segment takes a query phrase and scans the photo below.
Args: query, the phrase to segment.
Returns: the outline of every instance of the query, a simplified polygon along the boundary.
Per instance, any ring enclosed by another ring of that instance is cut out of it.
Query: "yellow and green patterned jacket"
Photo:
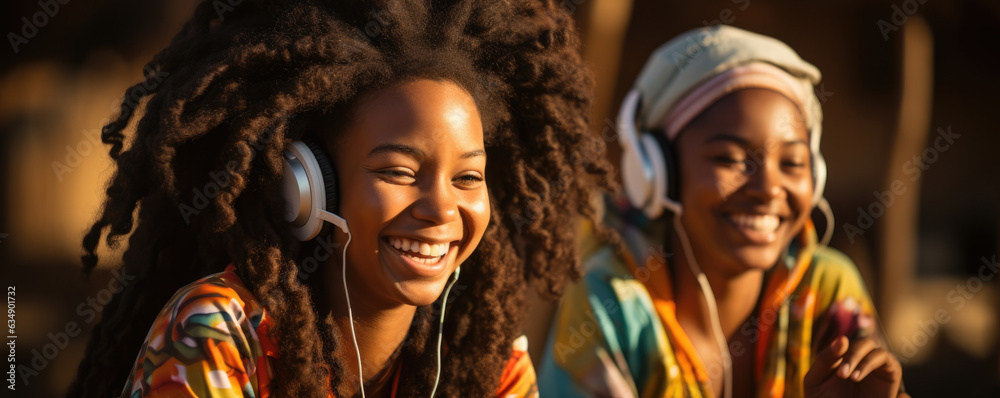
[[[585,241],[584,277],[568,288],[557,312],[539,370],[539,391],[543,397],[635,396],[640,397],[714,397],[704,365],[677,321],[669,277],[669,255],[661,248],[668,230],[665,219],[649,220],[627,205],[627,200],[608,201],[607,224],[620,232],[630,254],[623,258],[611,247],[592,238]],[[741,355],[753,355],[756,397],[803,397],[802,381],[816,353],[842,334],[851,338],[878,337],[874,308],[862,278],[851,260],[836,250],[818,246],[813,225],[809,222],[789,247],[786,258],[768,272],[757,309],[740,329],[754,346]]]

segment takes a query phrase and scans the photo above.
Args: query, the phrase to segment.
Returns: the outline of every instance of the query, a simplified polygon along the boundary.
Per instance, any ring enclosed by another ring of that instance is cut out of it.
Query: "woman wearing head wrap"
[[[901,367],[880,338],[872,302],[852,261],[842,254],[819,243],[810,216],[816,206],[829,213],[822,194],[827,169],[819,150],[822,114],[812,87],[820,81],[819,71],[778,40],[724,25],[690,31],[659,48],[651,57],[622,106],[618,132],[623,149],[622,172],[626,197],[607,202],[606,224],[619,230],[623,240],[617,246],[585,241],[584,279],[568,288],[557,314],[540,369],[539,389],[543,396],[634,396],[653,397],[756,396],[760,397],[893,396],[900,394]]]

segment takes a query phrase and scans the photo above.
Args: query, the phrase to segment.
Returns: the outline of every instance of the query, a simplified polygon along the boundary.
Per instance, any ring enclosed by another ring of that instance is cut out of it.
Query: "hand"
[[[900,363],[889,351],[882,347],[873,339],[865,338],[850,342],[845,336],[841,336],[817,354],[814,362],[805,376],[803,383],[805,396],[810,398],[825,397],[898,397],[910,397],[905,393],[898,392],[901,381],[902,371]]]

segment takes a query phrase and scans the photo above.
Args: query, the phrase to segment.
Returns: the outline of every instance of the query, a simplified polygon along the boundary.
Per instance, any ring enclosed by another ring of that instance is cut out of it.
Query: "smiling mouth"
[[[386,244],[394,249],[401,255],[417,263],[428,265],[434,265],[444,258],[447,254],[452,244],[448,243],[431,244],[423,241],[400,237],[384,237],[383,239]]]
[[[777,230],[783,220],[780,216],[772,215],[739,214],[726,214],[726,219],[739,228],[744,229],[767,233],[772,233]]]
[[[728,213],[723,216],[727,222],[747,239],[756,244],[767,244],[777,240],[777,231],[785,223],[785,218],[771,214]]]

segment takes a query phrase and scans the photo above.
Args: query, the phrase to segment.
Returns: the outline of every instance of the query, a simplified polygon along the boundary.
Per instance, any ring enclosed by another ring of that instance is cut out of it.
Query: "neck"
[[[341,384],[351,396],[360,393],[358,383],[358,351],[360,352],[362,370],[364,378],[366,397],[388,396],[399,350],[406,337],[417,307],[398,303],[377,303],[367,300],[362,290],[350,288],[352,279],[348,275],[348,287],[350,293],[354,332],[357,342],[358,350],[356,352],[351,333],[351,318],[348,314],[348,306],[338,266],[335,277],[328,278],[328,299],[333,317],[339,329],[340,343],[336,354],[345,366],[345,376]]]
[[[724,334],[728,340],[751,315],[755,308],[761,293],[764,273],[762,270],[749,270],[736,274],[727,274],[708,264],[697,262],[708,281],[713,295],[716,301],[720,324]],[[708,306],[696,277],[684,250],[676,250],[680,255],[674,257],[677,261],[672,267],[674,291],[678,320],[687,326],[693,327],[696,332],[704,334],[713,333]],[[675,248],[683,248],[675,236],[673,243]]]

